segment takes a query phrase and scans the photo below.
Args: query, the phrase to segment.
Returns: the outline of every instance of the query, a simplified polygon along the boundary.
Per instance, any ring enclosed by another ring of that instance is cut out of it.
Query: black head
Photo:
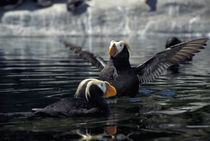
[[[182,42],[179,38],[175,37],[171,37],[167,39],[166,43],[165,48],[169,48],[169,47],[173,46]]]
[[[94,103],[96,99],[94,98],[99,97],[105,98],[110,97],[111,97],[116,95],[116,91],[114,87],[108,83],[108,82],[95,79],[86,79],[82,81],[81,81],[77,89],[75,96],[75,98],[81,98],[87,101],[88,102],[92,102]]]
[[[87,103],[97,107],[100,111],[101,112],[107,114],[108,116],[110,112],[108,105],[105,100],[104,98],[109,97],[115,96],[116,94],[116,89],[111,85],[108,82],[95,79],[84,79],[79,85],[77,91],[75,95],[75,98],[80,98],[86,101],[87,101]]]

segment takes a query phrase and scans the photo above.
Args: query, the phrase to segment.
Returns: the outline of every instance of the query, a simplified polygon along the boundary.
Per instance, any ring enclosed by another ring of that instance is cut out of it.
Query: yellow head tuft
[[[87,83],[85,90],[85,97],[87,101],[89,101],[90,93],[90,88],[92,85],[96,85],[104,92],[104,96],[105,98],[107,97],[111,97],[116,95],[116,90],[113,86],[108,83],[108,82],[95,79],[91,78],[92,79],[86,79],[80,82],[80,83],[75,94],[75,98],[78,98],[80,94],[80,92],[85,83]],[[103,89],[102,87],[101,83],[102,85],[103,83]]]
[[[121,43],[119,44],[124,44],[126,48],[130,51],[131,51],[131,49],[127,42],[123,40],[119,41]]]

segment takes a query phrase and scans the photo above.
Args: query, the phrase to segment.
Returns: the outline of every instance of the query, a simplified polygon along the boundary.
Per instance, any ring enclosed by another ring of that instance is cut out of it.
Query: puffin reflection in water
[[[202,38],[180,43],[172,46],[162,51],[157,53],[152,57],[142,64],[137,66],[131,66],[129,59],[129,52],[130,48],[127,42],[123,41],[111,41],[109,49],[109,53],[110,57],[109,61],[107,62],[101,57],[94,54],[90,52],[82,50],[82,48],[73,44],[68,42],[64,42],[65,46],[70,48],[82,58],[90,62],[94,65],[100,70],[99,79],[105,81],[107,81],[115,87],[117,91],[117,96],[135,96],[138,92],[139,88],[139,84],[149,82],[154,80],[158,77],[170,66],[174,64],[178,64],[183,61],[192,56],[196,53],[201,49],[205,47],[208,40],[208,38]]]
[[[67,98],[61,99],[61,100],[42,109],[34,109],[35,112],[33,113],[31,117],[43,116],[58,117],[68,117],[89,116],[108,116],[110,113],[109,107],[105,99],[103,98],[106,98],[111,97],[116,95],[116,89],[111,85],[108,82],[95,79],[86,79],[82,81],[81,81],[78,87],[74,98]]]

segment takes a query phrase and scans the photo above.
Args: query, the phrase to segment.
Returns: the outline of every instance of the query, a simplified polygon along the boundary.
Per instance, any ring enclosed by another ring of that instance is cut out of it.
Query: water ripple
[[[210,94],[210,82],[209,63],[204,63],[203,58],[208,58],[210,49],[198,54],[202,57],[195,58],[193,62],[189,64],[180,67],[180,73],[172,74],[169,70],[162,76],[154,82],[144,84],[140,86],[139,93],[136,97],[132,98],[126,97],[121,97],[107,100],[110,107],[111,115],[107,118],[103,118],[52,119],[54,118],[41,119],[33,121],[18,119],[15,114],[23,112],[30,112],[32,108],[39,107],[43,107],[65,97],[73,97],[73,96],[80,81],[88,77],[98,78],[99,73],[96,67],[91,66],[91,64],[84,61],[57,42],[52,39],[48,42],[45,41],[48,39],[12,39],[13,45],[9,39],[5,39],[4,43],[0,49],[0,118],[2,127],[0,127],[0,131],[11,129],[18,132],[34,132],[38,131],[39,133],[48,132],[50,135],[59,134],[57,133],[75,135],[74,131],[79,128],[84,128],[90,130],[95,134],[101,131],[102,136],[108,136],[107,127],[111,127],[117,134],[111,136],[125,137],[128,135],[137,140],[143,137],[148,137],[159,140],[156,137],[174,138],[171,135],[181,137],[174,140],[182,140],[182,135],[186,135],[185,137],[197,136],[197,130],[201,133],[206,134],[210,124],[209,120],[210,116],[209,108]],[[132,48],[136,52],[131,52],[131,62],[138,64],[151,57],[154,51],[161,51],[163,46],[161,40],[165,40],[165,38],[151,37],[147,39],[135,38],[130,40]],[[89,49],[99,54],[103,54],[107,60],[109,55],[104,55],[105,48],[111,37],[106,39],[98,39],[96,37]],[[5,117],[7,113],[12,116]],[[97,45],[99,48],[92,48]],[[130,133],[134,134],[133,137]]]

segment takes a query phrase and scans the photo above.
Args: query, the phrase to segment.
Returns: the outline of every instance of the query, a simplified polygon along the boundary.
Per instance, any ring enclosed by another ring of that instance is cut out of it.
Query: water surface
[[[64,39],[81,46],[88,50],[108,59],[108,50],[109,42],[114,39],[119,40],[123,39],[129,42],[131,49],[131,63],[137,65],[142,63],[149,58],[155,53],[162,50],[164,47],[167,37],[148,36],[148,37],[67,37],[54,38],[52,37],[38,38],[1,38],[0,43],[0,140],[79,140],[91,139],[100,140],[173,140],[209,140],[210,126],[210,95],[210,61],[209,57],[210,49],[209,45],[194,57],[192,62],[181,65],[179,73],[175,74],[168,71],[156,81],[142,85],[139,90],[139,94],[135,98],[123,97],[108,100],[112,114],[108,117],[94,118],[66,118],[62,119],[54,118],[44,118],[32,120],[27,120],[26,115],[34,108],[43,107],[65,97],[72,97],[80,81],[86,78],[98,78],[98,69],[81,59],[71,51],[63,46],[58,40]],[[189,40],[192,38],[183,38]]]

